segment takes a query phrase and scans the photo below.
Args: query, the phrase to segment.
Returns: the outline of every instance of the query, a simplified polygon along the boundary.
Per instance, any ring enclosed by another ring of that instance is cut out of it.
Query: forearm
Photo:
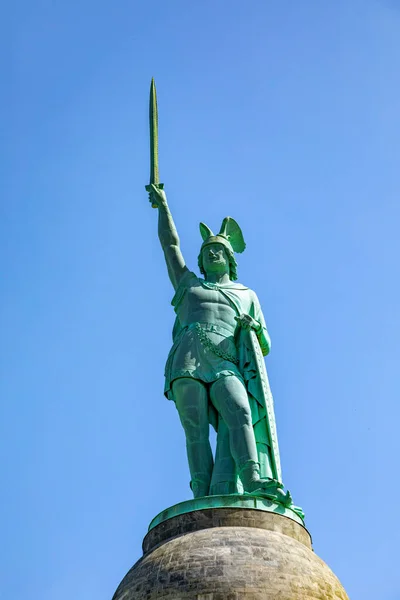
[[[172,215],[167,204],[159,207],[158,228],[158,234],[163,251],[169,247],[174,246],[179,247],[180,243],[179,238]]]
[[[257,331],[256,329],[256,333],[262,350],[263,355],[265,356],[270,352],[271,344],[271,340],[267,330],[261,323]]]
[[[264,356],[268,354],[270,350],[271,343],[270,338],[263,319],[262,314],[260,320],[256,319],[249,314],[244,313],[234,319],[243,327],[247,330],[253,330],[257,336],[262,352]]]
[[[168,205],[165,193],[162,187],[151,184],[145,188],[149,191],[149,199],[153,207],[157,207],[159,215],[158,220],[158,233],[166,262],[170,279],[176,291],[182,277],[188,270],[181,252],[179,237],[170,211]]]

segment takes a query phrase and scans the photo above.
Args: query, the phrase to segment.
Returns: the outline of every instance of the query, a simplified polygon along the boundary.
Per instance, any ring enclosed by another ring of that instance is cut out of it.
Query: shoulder
[[[251,302],[258,311],[260,308],[260,303],[257,295],[255,291],[249,288],[247,288],[247,291]]]
[[[259,304],[259,303],[257,295],[254,290],[253,290],[247,286],[240,284],[235,282],[235,287],[234,289],[241,293],[241,294],[246,296],[251,302],[255,304]]]
[[[235,281],[231,281],[230,283],[223,287],[227,287],[225,288],[228,289],[240,291],[246,291],[251,292],[250,288],[240,283]]]
[[[201,281],[194,272],[193,272],[186,268],[186,269],[179,281],[177,290],[180,288],[185,288],[197,283],[197,284]]]
[[[185,294],[187,289],[196,285],[199,285],[199,279],[196,274],[192,272],[188,269],[186,269],[179,281],[178,286],[175,291],[175,293],[171,303],[175,308],[179,305],[183,298]]]

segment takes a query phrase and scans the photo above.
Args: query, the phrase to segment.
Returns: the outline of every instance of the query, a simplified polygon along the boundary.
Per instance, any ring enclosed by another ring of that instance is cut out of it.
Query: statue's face
[[[202,253],[202,257],[203,267],[206,274],[211,273],[229,273],[229,261],[223,245],[218,243],[213,243],[208,245],[203,249]]]

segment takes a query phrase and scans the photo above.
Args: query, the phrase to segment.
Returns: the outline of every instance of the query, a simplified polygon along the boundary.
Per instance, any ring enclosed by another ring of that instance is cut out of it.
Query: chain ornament
[[[233,363],[237,365],[239,362],[238,358],[229,353],[222,350],[215,344],[210,340],[205,331],[202,327],[200,323],[196,323],[195,329],[198,334],[200,340],[204,347],[208,348],[210,350],[219,357],[223,359]]]

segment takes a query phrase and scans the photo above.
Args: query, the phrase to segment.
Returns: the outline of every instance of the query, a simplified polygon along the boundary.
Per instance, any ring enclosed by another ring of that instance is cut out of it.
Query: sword
[[[149,112],[150,136],[150,180],[149,185],[144,186],[150,194],[152,191],[151,183],[159,188],[163,190],[164,184],[160,183],[159,177],[158,156],[158,114],[156,88],[154,79],[152,77],[150,89]],[[157,205],[152,203],[152,208],[157,208]]]
[[[250,337],[251,345],[256,361],[258,367],[263,395],[263,404],[266,411],[266,420],[267,432],[270,443],[271,451],[271,464],[273,476],[278,482],[282,483],[282,477],[278,442],[276,425],[273,399],[269,384],[269,382],[264,360],[258,340],[255,332],[252,328],[249,333]]]

